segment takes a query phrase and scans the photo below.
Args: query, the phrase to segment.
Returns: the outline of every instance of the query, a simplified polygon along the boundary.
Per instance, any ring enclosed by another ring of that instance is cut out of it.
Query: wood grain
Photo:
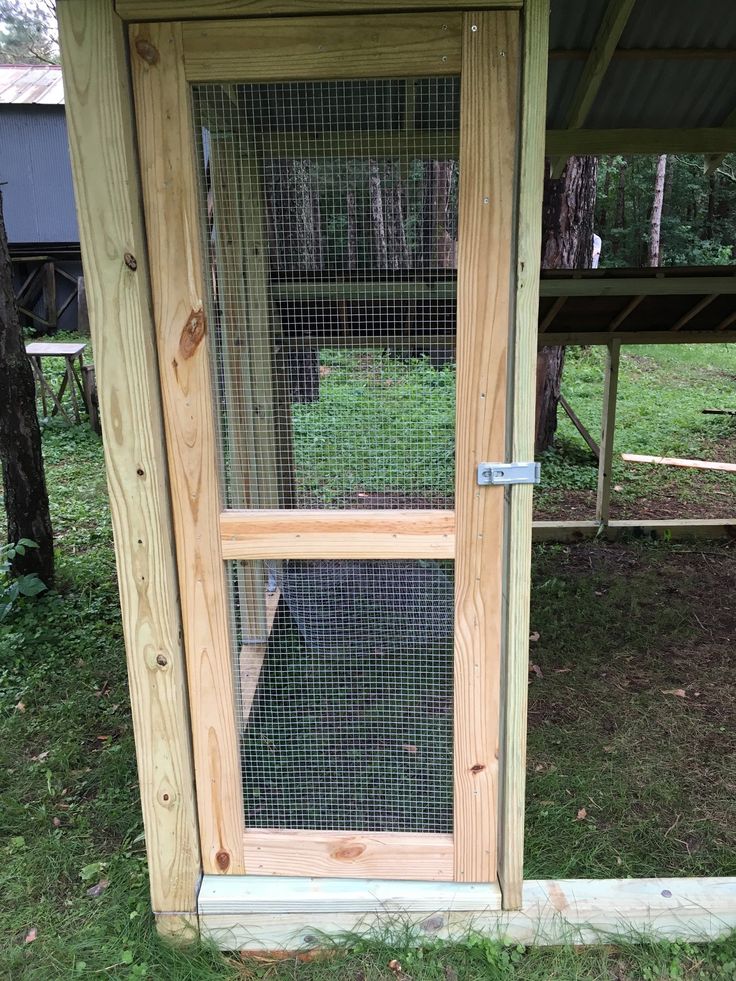
[[[106,464],[145,833],[153,911],[195,916],[200,862],[184,658],[159,385],[145,241],[124,29],[108,0],[65,0],[58,10],[66,102],[66,114],[97,375]],[[124,260],[131,255],[136,259],[135,271]]]
[[[460,67],[460,37],[461,15],[454,13],[429,13],[421,16],[404,14],[244,21],[185,22],[182,27],[187,80],[192,81],[282,81],[307,79],[392,77],[458,74]]]
[[[529,0],[525,5],[520,127],[521,141],[518,184],[515,325],[515,338],[510,398],[510,459],[529,460],[534,459],[534,423],[538,310],[542,217],[542,191],[544,176],[544,132],[546,107],[547,55],[549,24],[549,0]],[[501,799],[499,821],[499,876],[505,909],[518,908],[522,903],[525,798],[529,625],[533,486],[517,485],[510,487],[505,585],[506,613],[505,656],[502,683]]]
[[[453,877],[453,835],[376,832],[354,832],[297,830],[293,831],[248,829],[245,833],[245,862],[252,875],[345,877],[394,878],[398,875],[407,880],[450,881]]]
[[[455,719],[454,787],[455,791],[455,880],[487,883],[496,877],[498,782],[500,659],[502,635],[502,561],[504,514],[504,489],[476,485],[476,465],[484,460],[503,460],[506,452],[506,412],[507,358],[510,329],[510,295],[514,205],[514,181],[517,114],[519,19],[516,13],[485,13],[464,15],[461,112],[457,342],[456,504]]]
[[[311,559],[453,558],[455,553],[454,512],[438,510],[264,510],[226,511],[219,516],[224,559],[282,558]]]
[[[283,15],[294,15],[345,14],[391,12],[397,9],[424,11],[440,8],[444,10],[469,6],[467,0],[383,0],[116,0],[116,8],[119,15],[128,21],[206,19],[210,18],[271,17]],[[478,9],[502,8],[507,9],[522,7],[523,0],[477,0],[472,6]]]
[[[596,505],[596,520],[604,526],[609,521],[612,478],[613,450],[614,446],[621,341],[617,340],[610,342],[607,353],[604,381],[603,404]]]
[[[131,48],[160,371],[164,408],[185,643],[189,676],[191,719],[204,871],[236,873],[242,871],[242,802],[227,610],[219,531],[220,502],[217,475],[215,432],[203,291],[193,152],[193,138],[180,28],[171,24],[132,28]]]

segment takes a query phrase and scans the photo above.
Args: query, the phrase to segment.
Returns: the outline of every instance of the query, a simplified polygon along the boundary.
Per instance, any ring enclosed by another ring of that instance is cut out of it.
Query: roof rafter
[[[568,110],[565,125],[565,129],[579,129],[585,121],[595,100],[636,0],[610,0],[607,6],[582,74]],[[566,157],[560,157],[552,160],[552,177],[560,177],[566,162]]]

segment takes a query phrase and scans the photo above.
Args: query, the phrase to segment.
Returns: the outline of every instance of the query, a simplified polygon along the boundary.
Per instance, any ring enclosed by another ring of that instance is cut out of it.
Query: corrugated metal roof
[[[64,105],[64,94],[60,66],[33,65],[0,65],[0,104],[27,105]]]

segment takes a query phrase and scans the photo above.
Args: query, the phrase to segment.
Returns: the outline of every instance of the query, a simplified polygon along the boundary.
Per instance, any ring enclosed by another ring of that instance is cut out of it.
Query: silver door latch
[[[478,465],[478,485],[490,485],[539,484],[541,475],[541,465],[537,462],[511,463],[493,463],[483,462]]]

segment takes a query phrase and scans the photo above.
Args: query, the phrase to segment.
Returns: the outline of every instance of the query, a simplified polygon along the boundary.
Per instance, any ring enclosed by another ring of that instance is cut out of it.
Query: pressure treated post
[[[515,330],[509,388],[510,460],[532,461],[534,450],[535,372],[536,361],[543,190],[549,0],[528,0],[524,7],[519,169],[517,211],[516,302]],[[528,670],[529,622],[532,525],[532,485],[514,485],[508,491],[505,579],[505,638],[501,698],[501,753],[499,831],[499,879],[504,909],[515,909],[522,905]]]
[[[610,514],[610,506],[613,454],[620,355],[620,341],[614,340],[608,346],[606,362],[603,401],[603,413],[601,433],[596,511],[596,520],[604,527],[608,525]]]
[[[187,691],[155,347],[124,30],[110,0],[61,0],[58,7],[67,119],[100,404],[147,851],[152,903],[160,932],[172,936],[188,935],[197,926],[196,899],[201,868],[188,717]]]

